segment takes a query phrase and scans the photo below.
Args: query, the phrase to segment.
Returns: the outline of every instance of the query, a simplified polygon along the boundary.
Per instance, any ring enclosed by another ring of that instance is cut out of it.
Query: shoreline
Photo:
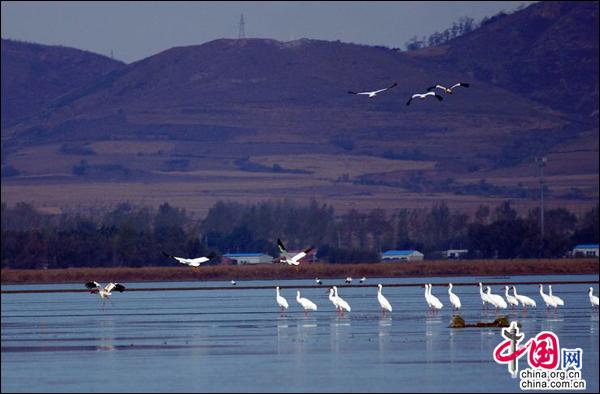
[[[195,268],[187,267],[138,267],[76,268],[39,270],[1,269],[1,285],[20,284],[47,284],[80,283],[90,280],[101,281],[136,282],[165,282],[210,280],[211,281],[294,279],[337,279],[349,276],[354,278],[365,277],[416,277],[445,276],[491,276],[599,274],[599,260],[595,258],[578,258],[576,259],[522,259],[500,260],[451,260],[408,262],[393,262],[364,264],[334,264],[312,263],[296,267],[278,264],[264,264],[253,266],[246,265],[242,266],[218,265]]]

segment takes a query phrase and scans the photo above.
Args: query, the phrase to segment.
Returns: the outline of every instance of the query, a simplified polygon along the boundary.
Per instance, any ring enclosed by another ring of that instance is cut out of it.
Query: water
[[[480,392],[520,391],[518,381],[511,378],[505,365],[496,364],[492,358],[492,350],[502,340],[499,329],[448,329],[451,316],[446,287],[434,285],[443,282],[528,281],[599,280],[597,275],[572,276],[534,276],[471,278],[409,278],[368,279],[369,288],[340,288],[340,295],[352,305],[352,312],[338,317],[328,299],[327,284],[343,284],[343,280],[324,280],[323,288],[301,289],[302,295],[319,305],[319,310],[306,316],[295,300],[295,285],[312,285],[315,281],[238,281],[238,285],[280,285],[291,307],[282,316],[278,310],[273,289],[145,292],[114,293],[104,308],[99,296],[85,293],[2,294],[1,371],[1,392],[74,392],[78,391],[119,392],[161,391],[172,392],[281,392],[441,391]],[[509,311],[504,313],[520,320],[526,340],[543,330],[554,331],[559,337],[561,347],[583,348],[583,377],[587,382],[587,391],[598,392],[598,312],[591,309],[587,294],[590,285],[576,284],[553,285],[554,292],[565,300],[566,305],[557,311],[546,312],[536,285],[519,285],[518,292],[535,298],[539,308],[527,312]],[[478,286],[456,286],[453,291],[460,296],[463,306],[460,314],[468,323],[494,320],[496,312],[482,310]],[[421,283],[434,282],[433,291],[445,305],[443,310],[434,315],[427,311],[422,287],[385,287],[385,283]],[[200,286],[224,286],[225,282],[125,283],[129,288]],[[382,317],[376,297],[376,283],[384,284],[383,293],[395,308],[391,316]],[[2,290],[36,288],[80,288],[84,285],[32,285],[28,286],[2,286]],[[495,285],[492,292],[499,293],[501,286]],[[523,358],[520,364],[523,369],[527,363]]]

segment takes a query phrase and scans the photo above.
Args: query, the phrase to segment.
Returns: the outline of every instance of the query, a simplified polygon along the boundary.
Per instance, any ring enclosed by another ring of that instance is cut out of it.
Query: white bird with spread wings
[[[303,258],[314,249],[314,247],[310,247],[297,254],[293,256],[289,253],[280,239],[278,237],[277,242],[280,251],[283,258],[280,262],[286,263],[289,265],[296,265],[296,266],[300,264],[300,260]]]

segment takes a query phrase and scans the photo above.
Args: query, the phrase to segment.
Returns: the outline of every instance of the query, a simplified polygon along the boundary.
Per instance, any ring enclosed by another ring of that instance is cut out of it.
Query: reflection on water
[[[93,391],[100,387],[107,391],[326,391],[349,392],[380,391],[464,391],[520,391],[518,385],[506,372],[506,367],[493,363],[491,352],[501,340],[499,329],[449,329],[452,316],[457,313],[468,323],[491,321],[502,315],[519,320],[528,339],[544,329],[557,332],[562,346],[584,349],[584,374],[589,391],[598,391],[598,312],[590,309],[585,285],[561,285],[560,292],[567,305],[555,311],[544,308],[506,310],[482,309],[478,286],[455,287],[463,305],[459,312],[452,311],[446,292],[437,291],[444,308],[436,313],[428,310],[421,287],[386,287],[386,297],[395,308],[391,314],[382,315],[374,290],[361,288],[344,288],[344,297],[352,306],[352,313],[337,314],[323,289],[305,289],[306,295],[320,307],[306,316],[297,303],[281,314],[271,290],[167,292],[159,297],[153,292],[120,293],[118,301],[102,310],[97,298],[84,293],[17,294],[2,297],[2,391]],[[536,285],[519,285],[519,292],[535,297]]]

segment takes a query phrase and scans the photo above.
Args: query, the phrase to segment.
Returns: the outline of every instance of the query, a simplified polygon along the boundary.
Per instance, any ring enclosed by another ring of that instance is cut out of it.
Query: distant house
[[[442,252],[442,256],[447,259],[460,259],[465,258],[469,251],[468,249],[450,249]]]
[[[381,254],[381,261],[422,261],[424,258],[424,254],[416,250],[389,250]]]
[[[223,255],[226,259],[237,265],[250,264],[269,264],[273,263],[273,257],[267,254],[261,253],[229,253]]]
[[[572,251],[572,255],[575,257],[599,257],[599,244],[581,244],[575,246]]]

